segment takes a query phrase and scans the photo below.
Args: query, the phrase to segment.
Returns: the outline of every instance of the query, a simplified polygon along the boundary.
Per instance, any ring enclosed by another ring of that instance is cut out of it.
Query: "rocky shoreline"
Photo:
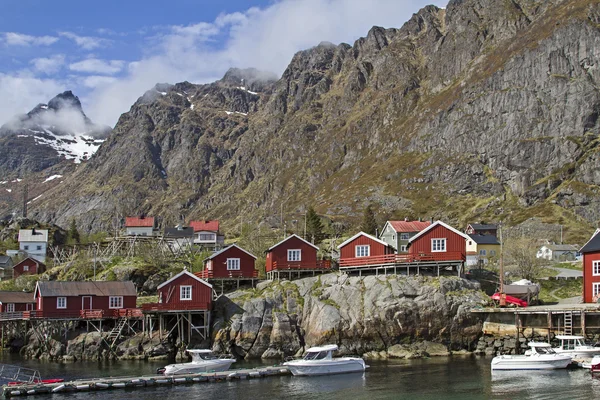
[[[335,342],[340,348],[339,354],[358,354],[367,359],[412,358],[458,354],[480,349],[483,322],[479,316],[470,312],[470,308],[485,305],[488,300],[477,283],[452,276],[435,277],[388,275],[357,277],[335,273],[292,281],[264,281],[254,289],[238,290],[216,299],[212,320],[212,347],[215,352],[232,354],[239,358],[252,359],[281,359],[302,354],[307,347]],[[63,361],[115,359],[119,360],[142,359],[185,359],[184,346],[175,340],[160,340],[157,334],[150,338],[139,334],[122,340],[111,350],[108,332],[71,332],[70,340],[54,336],[43,343],[30,331],[27,341],[20,351],[24,357]]]

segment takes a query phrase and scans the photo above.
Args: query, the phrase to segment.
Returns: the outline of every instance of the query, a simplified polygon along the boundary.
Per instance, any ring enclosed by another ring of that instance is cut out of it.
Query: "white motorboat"
[[[190,374],[206,372],[216,372],[225,371],[229,369],[232,363],[236,361],[233,357],[221,357],[214,355],[212,351],[207,349],[198,349],[192,350],[188,349],[187,352],[192,356],[192,362],[184,363],[171,364],[158,371],[163,373],[165,375],[173,375]]]
[[[530,349],[526,351],[524,355],[505,355],[497,356],[492,359],[491,366],[492,370],[527,370],[550,369],[562,369],[567,367],[572,361],[572,356],[565,354],[559,354],[554,351],[550,344],[541,342],[529,342]]]
[[[293,375],[306,375],[304,376],[335,374],[355,372],[362,372],[368,367],[362,358],[356,357],[345,357],[333,358],[332,353],[338,350],[338,345],[328,345],[324,346],[308,348],[305,355],[302,359],[288,361],[283,364],[289,368]]]
[[[586,344],[583,336],[563,335],[557,335],[556,337],[560,342],[559,348],[558,346],[553,348],[556,353],[569,355],[576,359],[584,358],[588,359],[596,355],[600,355],[600,347],[596,347]]]

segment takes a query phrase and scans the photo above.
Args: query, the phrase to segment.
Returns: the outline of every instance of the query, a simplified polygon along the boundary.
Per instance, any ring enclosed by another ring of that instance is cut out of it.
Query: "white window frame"
[[[593,260],[592,263],[592,276],[600,276],[600,260]]]
[[[592,296],[594,297],[600,295],[600,282],[593,282],[592,285]]]
[[[447,247],[446,244],[446,238],[432,238],[431,241],[431,251],[434,252],[446,252]],[[437,243],[437,245],[434,244]],[[440,245],[444,244],[443,245],[443,246]]]
[[[57,303],[56,308],[59,309],[66,309],[67,307],[67,297],[61,296],[62,297],[57,297]]]
[[[290,262],[296,262],[301,261],[301,249],[288,249],[287,252],[287,261]]]
[[[124,308],[123,305],[123,296],[109,296],[109,309],[120,309]],[[116,301],[116,305],[115,303]]]
[[[486,249],[480,249],[479,254],[481,256],[487,257],[485,256],[487,256],[487,252]]]
[[[29,245],[24,245],[24,250],[28,251],[29,249]]]
[[[7,303],[6,306],[5,312],[11,312],[9,313],[15,312],[15,304],[13,303]]]
[[[239,271],[241,268],[240,258],[228,258],[226,262],[228,272],[229,271]]]
[[[42,246],[41,245],[37,245],[36,248],[37,251],[41,251],[42,250]]]
[[[403,252],[407,252],[407,246],[405,245],[401,245],[400,247],[400,251]]]
[[[409,240],[410,238],[410,233],[401,233],[400,236],[400,240]]]
[[[191,301],[192,299],[192,286],[190,285],[181,285],[180,288],[180,300],[183,301]]]
[[[370,255],[370,245],[356,245],[355,248],[355,256],[356,258],[363,257],[369,257]],[[367,249],[366,250],[366,251],[363,250]]]
[[[23,272],[29,272],[29,266],[27,265],[23,265]]]

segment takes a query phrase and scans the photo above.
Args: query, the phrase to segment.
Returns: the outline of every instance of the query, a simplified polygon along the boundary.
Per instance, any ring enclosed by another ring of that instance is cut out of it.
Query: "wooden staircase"
[[[122,331],[125,327],[127,324],[127,318],[123,317],[122,317],[117,320],[117,321],[114,328],[109,332],[108,338],[111,342],[111,348],[113,348],[117,340],[118,340],[121,335]]]

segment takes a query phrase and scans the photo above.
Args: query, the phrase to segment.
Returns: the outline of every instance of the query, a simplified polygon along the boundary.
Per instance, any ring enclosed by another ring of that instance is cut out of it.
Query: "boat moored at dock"
[[[588,359],[600,354],[600,347],[591,346],[586,344],[583,336],[565,335],[557,335],[556,337],[560,342],[560,346],[552,348],[556,353],[569,355],[575,359],[588,358]]]
[[[303,358],[298,360],[287,361],[283,365],[287,367],[293,375],[309,376],[316,375],[338,374],[356,372],[362,372],[368,367],[362,358],[356,357],[345,357],[333,358],[333,352],[338,350],[338,345],[325,345],[327,346],[309,348]]]
[[[550,344],[541,342],[529,342],[530,349],[526,351],[524,355],[505,355],[497,356],[492,359],[491,366],[492,370],[534,370],[557,369],[565,369],[572,361],[572,356],[565,354],[559,354],[554,351]]]
[[[192,361],[187,363],[170,364],[165,367],[162,372],[165,375],[173,375],[192,374],[206,372],[216,372],[227,371],[236,360],[231,356],[215,356],[212,351],[208,349],[188,349],[187,352],[192,356]]]

